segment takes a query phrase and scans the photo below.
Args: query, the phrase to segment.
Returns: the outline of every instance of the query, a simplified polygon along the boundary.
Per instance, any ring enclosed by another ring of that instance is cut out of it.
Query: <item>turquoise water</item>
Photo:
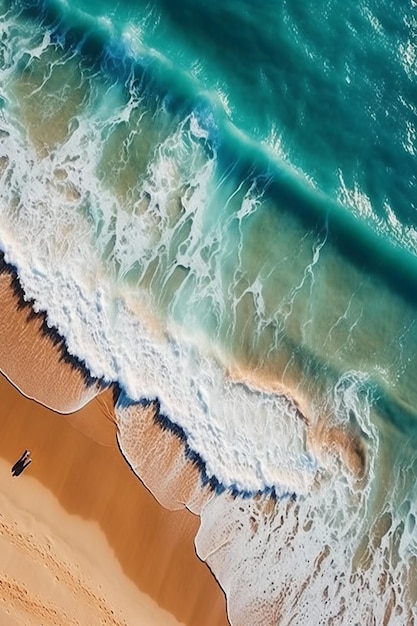
[[[237,1],[223,4],[188,1],[180,2],[89,3],[88,13],[105,20],[118,37],[128,34],[139,53],[161,55],[172,65],[178,82],[192,76],[195,80],[194,89],[207,92],[215,100],[219,99],[237,128],[267,146],[326,194],[350,203],[355,212],[371,221],[378,230],[387,230],[401,244],[407,243],[415,251],[415,234],[408,236],[409,229],[415,228],[415,206],[416,175],[415,170],[416,74],[415,41],[416,18],[414,2],[360,2],[351,7],[345,3],[322,0],[308,6],[287,2],[258,2],[255,8],[251,2]],[[85,10],[85,3],[71,2],[71,9]],[[85,28],[86,15],[78,14],[79,26]],[[363,204],[352,197],[354,190],[363,197]]]
[[[356,623],[365,619],[403,625],[413,612],[417,594],[414,583],[417,553],[413,534],[417,515],[415,477],[417,331],[416,142],[416,8],[412,2],[316,3],[312,6],[238,0],[224,3],[156,3],[1,2],[0,110],[0,247],[17,270],[24,290],[66,339],[69,351],[86,363],[93,375],[119,384],[124,394],[117,408],[123,452],[134,467],[140,452],[135,426],[141,401],[157,401],[161,415],[186,442],[190,457],[198,461],[205,481],[218,486],[219,495],[204,511],[197,545],[227,592],[232,624],[290,623],[299,598],[298,624],[307,623],[313,606],[316,623]],[[248,531],[244,549],[239,533],[230,540],[230,553],[224,554],[219,521]],[[277,517],[262,516],[259,496],[277,495]]]

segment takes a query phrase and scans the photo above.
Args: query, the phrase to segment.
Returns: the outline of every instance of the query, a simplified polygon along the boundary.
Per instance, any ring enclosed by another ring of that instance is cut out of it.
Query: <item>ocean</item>
[[[306,3],[230,0],[220,3],[154,1],[0,0],[0,248],[36,311],[46,311],[48,324],[64,337],[69,353],[81,361],[90,375],[120,389],[116,406],[120,447],[133,467],[140,452],[135,440],[142,408],[153,402],[161,425],[182,440],[187,458],[201,470],[201,484],[213,489],[213,497],[203,509],[195,547],[225,589],[232,626],[290,624],[414,624],[417,603],[416,478],[417,470],[417,326],[417,5],[415,0]]]

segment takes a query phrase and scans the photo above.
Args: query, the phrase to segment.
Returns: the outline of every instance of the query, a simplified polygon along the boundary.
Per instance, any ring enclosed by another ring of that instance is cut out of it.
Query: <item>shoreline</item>
[[[56,496],[62,508],[72,515],[97,522],[126,577],[143,593],[184,626],[227,626],[226,597],[207,565],[197,558],[194,542],[199,526],[199,519],[196,515],[214,494],[225,490],[221,482],[208,480],[204,472],[204,461],[188,446],[185,432],[160,412],[156,402],[132,404],[135,413],[126,420],[115,417],[114,406],[117,384],[109,385],[90,377],[83,363],[68,354],[64,338],[46,324],[46,314],[33,312],[31,301],[26,301],[18,277],[0,255],[0,297],[3,306],[0,315],[0,369],[11,382],[2,377],[0,391],[9,385],[20,398],[19,406],[31,403],[26,413],[32,413],[40,423],[42,433],[35,433],[31,422],[26,421],[25,432],[29,429],[33,437],[44,436],[40,446],[50,455],[49,462],[53,468],[63,465],[55,476],[48,472],[47,462],[33,463],[27,471]],[[273,387],[274,392],[285,397],[295,410],[297,419],[304,424],[308,446],[319,457],[328,454],[339,458],[357,477],[361,478],[366,462],[365,454],[348,430],[310,422],[308,415],[308,398],[300,397],[267,376],[256,381],[247,371],[232,372],[233,379],[245,379],[247,384],[266,389]],[[26,447],[30,449],[35,462],[34,443],[22,440],[20,448],[7,458],[11,465]],[[9,427],[13,430],[13,425],[1,424],[0,431]],[[269,492],[268,496],[274,500],[275,492]],[[170,510],[162,509],[157,501]],[[0,444],[0,457],[4,455]],[[142,549],[146,555],[144,563]]]
[[[3,322],[0,326],[0,345],[6,346],[6,351],[11,355],[18,344],[35,346],[31,350],[19,349],[18,359],[8,359],[6,376],[23,394],[62,414],[73,413],[107,388],[117,390],[117,382],[112,383],[92,377],[86,365],[75,356],[69,354],[64,337],[53,327],[48,326],[46,312],[34,312],[31,300],[26,300],[16,269],[4,260],[4,254],[0,252],[0,298],[9,308],[10,325],[8,317],[3,313]],[[245,365],[241,364],[228,374],[232,380],[244,383],[259,390],[283,396],[294,409],[296,417],[305,427],[308,446],[316,457],[325,462],[329,456],[335,456],[359,481],[365,476],[367,467],[367,452],[357,433],[330,421],[325,398],[320,410],[326,413],[326,419],[311,413],[312,398],[297,384],[287,384],[273,376],[271,372],[259,371],[255,375]],[[154,420],[162,432],[167,430],[183,445],[183,453],[191,465],[198,468],[202,485],[219,494],[228,489],[232,494],[250,497],[261,495],[276,498],[275,485],[266,485],[259,491],[242,490],[233,485],[227,486],[213,474],[207,474],[205,459],[189,445],[183,428],[161,412],[158,399],[133,403],[141,413],[141,407],[153,406]],[[40,372],[34,388],[32,377],[23,375],[26,370]],[[290,488],[286,490],[285,495],[296,495]],[[0,371],[5,371],[0,353]],[[55,377],[52,385],[48,385],[51,375]],[[119,388],[118,395],[124,395],[123,390]],[[155,493],[153,486],[147,486]],[[61,375],[57,380],[56,371]]]
[[[62,357],[65,346],[61,337],[57,342],[57,333],[45,326],[45,314],[34,313],[31,306],[15,288],[19,285],[10,268],[0,262],[0,298],[2,302],[0,332],[0,373],[0,392],[2,400],[0,411],[0,457],[11,466],[25,448],[31,449],[33,462],[21,476],[6,484],[5,497],[11,497],[13,488],[31,481],[32,516],[36,522],[38,507],[35,501],[44,502],[46,493],[53,494],[59,504],[59,516],[55,507],[47,532],[52,531],[62,513],[69,540],[87,532],[85,524],[96,526],[95,538],[100,533],[107,543],[106,552],[114,556],[121,569],[120,587],[134,585],[137,594],[143,594],[171,620],[154,623],[181,624],[188,626],[228,626],[225,595],[206,564],[196,556],[194,541],[199,525],[199,518],[184,508],[174,512],[162,508],[130,467],[119,448],[116,437],[117,430],[113,407],[113,387],[106,388],[98,380],[89,385],[80,365],[74,368],[73,359]],[[169,439],[158,425],[157,439],[152,442],[164,441],[163,450],[155,450],[163,460],[168,446],[173,446],[170,458],[174,461],[177,439],[170,434]],[[11,606],[20,611],[13,603],[20,584],[18,575],[14,582]],[[194,490],[200,487],[193,465],[189,463]],[[182,492],[181,476],[173,476],[170,487],[178,486],[178,493]],[[36,579],[37,560],[25,564],[24,572],[29,568]],[[90,559],[99,560],[101,547],[90,553]],[[0,573],[4,580],[8,579],[9,563]],[[56,599],[53,593],[45,603],[52,606]],[[22,528],[13,527],[14,537],[22,533]],[[74,523],[74,517],[82,521],[81,526]],[[122,590],[121,605],[125,602]],[[169,461],[163,468],[169,470]],[[104,559],[110,569],[114,567]],[[37,605],[42,606],[41,596]]]

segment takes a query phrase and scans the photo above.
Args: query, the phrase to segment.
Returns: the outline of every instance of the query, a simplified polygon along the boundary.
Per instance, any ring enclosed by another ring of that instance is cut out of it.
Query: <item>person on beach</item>
[[[30,450],[25,450],[25,451],[11,469],[12,476],[19,476],[33,460],[30,457]]]

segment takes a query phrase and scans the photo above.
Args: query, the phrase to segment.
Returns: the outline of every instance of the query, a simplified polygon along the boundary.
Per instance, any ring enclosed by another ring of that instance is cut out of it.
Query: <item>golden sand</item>
[[[192,626],[223,626],[227,624],[224,595],[207,567],[195,554],[193,540],[198,528],[198,517],[185,510],[172,512],[163,509],[133,474],[116,446],[100,445],[68,424],[63,417],[24,397],[1,376],[0,381],[0,424],[1,542],[10,545],[10,558],[4,558],[4,549],[0,548],[0,605],[20,614],[32,613],[32,604],[38,606],[34,624],[47,624],[45,615],[54,609],[60,617],[55,623],[74,623],[63,618],[68,614],[78,624],[97,623],[105,616],[108,624],[176,624],[163,613],[169,612],[178,622]],[[20,477],[12,478],[9,468],[27,446],[31,451],[33,462]],[[101,415],[107,427],[108,422],[98,401],[94,400],[79,413],[86,421],[93,412],[97,425]],[[159,606],[162,617],[139,621],[146,603],[155,611]],[[48,576],[58,576],[55,584],[40,584],[39,573],[45,572],[45,564],[49,571]],[[96,619],[85,621],[79,613],[89,615],[94,605],[97,609]],[[110,597],[107,590],[113,587],[118,590]],[[120,616],[112,622],[111,611]],[[101,578],[104,571],[108,589]]]

